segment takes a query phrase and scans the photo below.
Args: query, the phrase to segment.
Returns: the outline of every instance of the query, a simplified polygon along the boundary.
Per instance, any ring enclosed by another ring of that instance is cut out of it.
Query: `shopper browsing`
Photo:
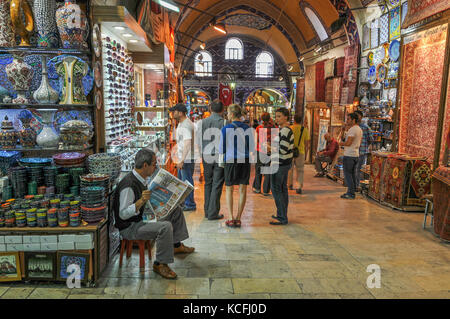
[[[153,270],[164,278],[173,279],[177,277],[176,273],[172,271],[168,264],[174,261],[174,254],[183,253],[192,253],[194,248],[186,246],[180,242],[189,238],[185,217],[182,211],[179,207],[164,219],[166,220],[149,223],[144,223],[142,219],[143,214],[147,207],[151,195],[151,191],[147,190],[147,179],[152,176],[156,169],[156,156],[154,152],[148,149],[142,149],[136,154],[135,161],[135,169],[124,177],[119,183],[115,191],[115,195],[113,201],[113,208],[115,219],[115,225],[119,230],[122,237],[129,240],[156,240],[156,255]]]
[[[289,170],[291,169],[293,159],[294,139],[294,134],[292,130],[289,126],[289,110],[285,108],[279,108],[276,112],[276,116],[275,120],[279,127],[279,134],[276,138],[276,142],[278,142],[279,148],[279,156],[278,161],[274,164],[278,164],[278,170],[271,175],[271,182],[272,194],[274,198],[277,210],[277,215],[271,215],[277,221],[271,221],[270,224],[275,225],[283,225],[288,224],[288,219],[287,215],[288,211],[288,205],[289,199],[287,182]]]
[[[261,174],[261,168],[270,166],[271,137],[271,130],[274,126],[269,113],[263,113],[261,117],[263,123],[256,127],[256,139],[257,161],[255,165],[255,177],[253,183],[253,192],[258,194],[261,193],[261,184],[263,184],[262,187],[263,195],[268,196],[270,192],[270,174]]]
[[[361,170],[362,166],[366,164],[367,158],[368,152],[369,154],[369,146],[372,142],[372,133],[370,129],[366,124],[362,123],[363,114],[360,110],[353,112],[358,115],[358,122],[359,126],[362,130],[363,133],[360,146],[359,149],[359,158],[356,170],[356,189],[359,189],[360,182]]]
[[[178,178],[183,181],[187,181],[194,186],[193,175],[195,166],[194,159],[194,125],[186,115],[187,113],[187,109],[185,105],[180,103],[169,109],[170,112],[173,112],[173,117],[179,122],[176,132],[176,137],[177,149],[175,161],[178,172]],[[196,210],[196,204],[194,200],[194,191],[186,198],[185,202],[184,211],[191,211]]]
[[[350,199],[354,199],[356,190],[356,168],[358,163],[359,157],[359,149],[363,133],[361,129],[358,124],[358,115],[352,112],[347,118],[347,127],[349,128],[345,135],[345,142],[341,142],[339,145],[344,147],[343,167],[344,173],[345,182],[348,188],[347,193],[343,194],[340,198]]]
[[[241,227],[241,218],[246,202],[247,186],[249,185],[250,171],[250,156],[253,152],[254,144],[253,132],[248,125],[242,122],[243,112],[242,108],[236,104],[228,106],[228,120],[232,123],[222,127],[221,142],[221,149],[220,151],[224,158],[225,163],[224,167],[224,171],[226,190],[226,197],[230,218],[225,224],[229,227]],[[233,193],[235,185],[239,185],[239,199],[237,213],[236,216],[233,211]]]
[[[303,121],[301,115],[297,114],[294,117],[294,125],[290,126],[294,134],[294,148],[298,148],[298,156],[293,158],[293,164],[288,176],[288,181],[289,189],[293,189],[294,183],[294,172],[296,173],[299,187],[296,190],[297,195],[302,193],[303,185],[304,174],[305,154],[307,153],[309,146],[310,137],[308,129],[302,125]]]

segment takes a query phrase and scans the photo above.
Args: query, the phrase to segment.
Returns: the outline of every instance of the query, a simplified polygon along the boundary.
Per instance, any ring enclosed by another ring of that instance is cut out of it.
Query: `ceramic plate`
[[[400,42],[397,40],[393,40],[390,45],[389,50],[389,55],[391,60],[393,61],[397,61],[400,55]]]
[[[373,66],[374,62],[374,55],[373,51],[370,51],[367,56],[368,65],[371,66]]]
[[[377,68],[377,80],[381,83],[385,80],[386,76],[386,65],[382,64],[379,64]]]
[[[54,155],[53,154],[53,159],[56,160],[72,160],[81,159],[87,156],[85,155],[87,154],[75,152],[70,152],[68,153],[62,153]]]
[[[368,81],[370,84],[374,84],[376,81],[376,70],[375,65],[374,67],[373,65],[369,67]]]
[[[380,63],[382,63],[385,58],[386,58],[386,54],[385,50],[383,46],[380,46],[376,51],[374,58],[374,63],[377,67]]]
[[[98,24],[95,24],[93,28],[92,39],[92,46],[93,46],[96,57],[100,57],[101,53],[101,36],[100,29]]]
[[[94,77],[95,83],[97,87],[101,87],[102,85],[102,70],[101,65],[99,61],[98,60],[95,64],[94,71]]]
[[[389,43],[385,43],[383,46],[385,52],[384,54],[385,56],[382,62],[385,63],[387,63],[389,60]]]
[[[399,63],[400,62],[391,62],[389,66],[388,71],[387,78],[390,79],[396,79],[398,77]]]
[[[19,161],[24,164],[45,164],[50,163],[53,161],[49,158],[23,158],[19,160]]]

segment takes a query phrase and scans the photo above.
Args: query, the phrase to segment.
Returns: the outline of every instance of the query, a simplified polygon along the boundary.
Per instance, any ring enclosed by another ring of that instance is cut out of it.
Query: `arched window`
[[[196,55],[195,58],[195,75],[199,77],[205,77],[212,76],[212,58],[211,54],[205,51],[202,51]]]
[[[269,52],[265,51],[263,51],[257,56],[256,61],[256,77],[269,77],[273,75],[273,71],[274,61],[272,56]]]
[[[328,35],[325,29],[320,20],[310,7],[305,7],[304,10],[310,22],[313,26],[321,42],[328,38]]]
[[[227,41],[225,48],[225,59],[235,60],[239,60],[243,59],[243,44],[240,39],[234,38],[232,38]]]

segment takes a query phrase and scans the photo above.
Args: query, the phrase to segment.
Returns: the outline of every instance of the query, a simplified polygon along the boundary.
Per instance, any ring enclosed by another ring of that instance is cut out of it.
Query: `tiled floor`
[[[122,268],[118,268],[118,255],[113,260],[96,288],[68,289],[62,284],[42,284],[34,286],[22,284],[1,284],[0,289],[0,298],[218,298],[450,298],[450,245],[442,242],[429,232],[422,229],[423,214],[392,211],[359,196],[354,200],[343,200],[338,197],[345,189],[330,180],[313,178],[313,166],[307,166],[304,194],[298,195],[291,191],[289,211],[290,224],[286,226],[272,226],[268,224],[275,209],[273,198],[252,194],[250,187],[241,230],[225,228],[224,221],[209,221],[203,218],[201,187],[196,190],[195,196],[199,209],[186,215],[191,238],[185,243],[196,247],[196,253],[176,259],[173,268],[180,277],[177,281],[169,281],[157,276],[148,268],[143,275],[139,275],[137,250]],[[381,266],[381,288],[369,289],[366,285],[367,277],[371,274],[365,271],[370,263]],[[227,214],[223,197],[223,212]]]

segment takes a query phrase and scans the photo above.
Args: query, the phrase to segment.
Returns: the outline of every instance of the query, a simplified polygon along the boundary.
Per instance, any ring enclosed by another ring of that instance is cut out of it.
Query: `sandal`
[[[226,226],[231,227],[235,227],[235,220],[228,220],[225,222]]]

